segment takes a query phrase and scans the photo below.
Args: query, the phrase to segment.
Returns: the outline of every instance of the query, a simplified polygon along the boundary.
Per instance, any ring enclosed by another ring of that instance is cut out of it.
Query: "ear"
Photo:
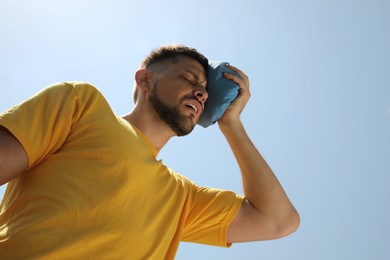
[[[144,69],[138,69],[135,74],[135,78],[136,84],[139,89],[147,91],[148,89],[149,91],[151,87],[152,77],[152,73],[150,70]]]

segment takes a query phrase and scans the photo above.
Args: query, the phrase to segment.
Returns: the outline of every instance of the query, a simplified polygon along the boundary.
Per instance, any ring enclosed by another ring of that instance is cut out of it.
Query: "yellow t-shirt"
[[[186,178],[174,172],[156,158],[157,153],[151,143],[140,131],[113,112],[104,98],[96,88],[86,83],[75,82],[54,84],[25,102],[0,115],[0,124],[8,129],[20,142],[26,150],[29,160],[29,169],[8,184],[0,209],[0,259],[173,259],[180,241],[186,241],[227,247],[226,238],[227,228],[240,207],[243,198],[233,192],[199,187]]]

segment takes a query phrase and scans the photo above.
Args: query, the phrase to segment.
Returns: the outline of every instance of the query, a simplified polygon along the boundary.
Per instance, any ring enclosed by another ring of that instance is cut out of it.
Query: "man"
[[[221,131],[228,141],[240,167],[244,190],[244,196],[237,195],[233,192],[199,187],[186,178],[173,171],[156,159],[158,153],[171,137],[185,135],[191,132],[202,114],[207,97],[207,72],[208,60],[194,49],[179,45],[155,49],[142,63],[140,68],[135,74],[134,109],[122,118],[116,115],[98,90],[89,84],[77,82],[55,84],[18,106],[0,115],[0,171],[1,183],[9,182],[1,205],[0,226],[0,259],[7,259],[174,259],[180,240],[228,247],[230,243],[272,239],[287,236],[299,226],[299,217],[272,171],[249,139],[240,120],[240,115],[250,97],[248,76],[233,66],[227,65],[240,77],[226,72],[223,76],[240,86],[239,95],[226,111],[218,122]]]

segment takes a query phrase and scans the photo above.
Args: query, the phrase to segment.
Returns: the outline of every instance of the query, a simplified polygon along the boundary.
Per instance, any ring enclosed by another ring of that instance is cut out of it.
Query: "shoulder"
[[[48,96],[49,98],[53,98],[57,99],[62,98],[66,98],[70,96],[78,97],[88,95],[94,95],[99,94],[100,96],[100,91],[93,85],[89,83],[85,82],[57,82],[46,87],[37,93],[36,96]]]
[[[53,105],[57,104],[62,107],[69,109],[73,111],[77,114],[84,114],[88,111],[101,111],[110,107],[106,99],[97,87],[92,84],[87,82],[77,81],[71,81],[67,82],[58,82],[51,85],[42,90],[38,95],[43,98],[40,98],[47,101],[42,103],[54,104]]]
[[[75,81],[73,82],[63,82],[57,83],[53,86],[56,87],[61,88],[70,89],[75,92],[78,96],[85,95],[101,95],[101,93],[99,89],[94,85],[90,83],[86,82],[79,81]]]
[[[66,92],[87,93],[100,93],[100,92],[97,87],[92,84],[87,82],[77,81],[71,81],[67,82],[58,82],[50,85],[43,90],[43,91],[48,92],[62,92],[66,93]]]
[[[106,100],[103,95],[98,88],[94,85],[88,82],[76,81],[70,81],[68,82],[59,82],[52,85],[47,88],[52,89],[53,89],[53,91],[65,93],[68,93],[73,96],[80,102],[86,104],[90,104],[98,102],[106,102]]]

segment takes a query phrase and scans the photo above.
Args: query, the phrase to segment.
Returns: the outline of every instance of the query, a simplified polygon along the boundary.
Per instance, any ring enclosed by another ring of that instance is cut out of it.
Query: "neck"
[[[175,134],[170,128],[170,127],[163,122],[154,111],[147,112],[141,109],[136,105],[133,110],[128,114],[122,117],[127,121],[139,129],[149,140],[153,145],[158,152],[161,150],[171,137],[175,136]]]

